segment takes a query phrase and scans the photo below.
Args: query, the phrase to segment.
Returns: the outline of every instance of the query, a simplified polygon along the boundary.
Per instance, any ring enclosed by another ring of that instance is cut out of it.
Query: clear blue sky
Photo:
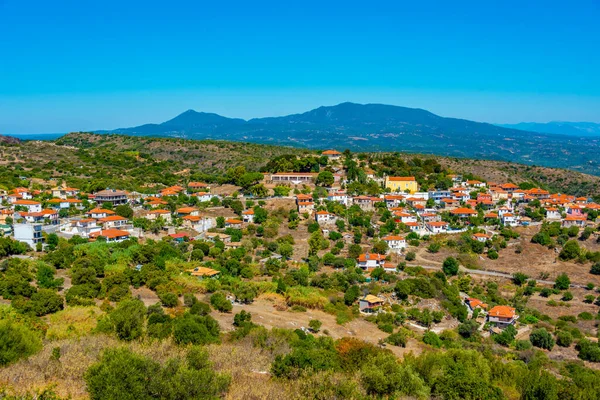
[[[0,0],[0,133],[33,133],[116,128],[166,120],[187,109],[215,112],[227,116],[245,118],[288,114],[345,101],[384,103],[424,108],[441,115],[491,122],[571,120],[600,122],[600,1],[576,1],[344,1],[272,1],[81,1]]]

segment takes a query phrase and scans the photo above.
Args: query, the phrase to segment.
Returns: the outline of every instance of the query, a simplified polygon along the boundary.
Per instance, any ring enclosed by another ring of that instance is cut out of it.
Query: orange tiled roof
[[[455,215],[463,214],[476,215],[477,213],[478,212],[474,210],[469,208],[462,207],[451,211],[450,212]]]
[[[489,316],[505,318],[513,318],[515,315],[515,308],[507,306],[501,306],[503,305],[499,306],[496,306],[489,310],[488,314]]]
[[[387,241],[404,241],[405,239],[404,237],[395,235],[392,235],[384,237],[383,236],[382,240]]]
[[[360,254],[358,258],[358,261],[361,262],[365,262],[367,259],[367,255],[368,254],[370,260],[382,261],[385,260],[385,257],[386,256],[375,253],[368,253],[365,254]]]
[[[130,236],[129,232],[118,229],[105,229],[107,230],[102,230],[98,232],[96,232],[90,233],[90,237],[94,237],[103,236],[110,239],[120,237],[126,236]]]

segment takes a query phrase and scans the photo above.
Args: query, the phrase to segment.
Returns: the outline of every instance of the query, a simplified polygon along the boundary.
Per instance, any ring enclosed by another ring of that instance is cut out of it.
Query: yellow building
[[[415,177],[385,177],[385,186],[393,192],[401,192],[406,193],[407,191],[412,194],[418,191],[418,186]]]

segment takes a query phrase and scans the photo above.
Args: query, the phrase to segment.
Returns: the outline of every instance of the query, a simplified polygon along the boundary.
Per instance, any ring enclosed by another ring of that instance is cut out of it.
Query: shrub
[[[594,302],[595,298],[595,296],[593,295],[586,295],[584,298],[584,302],[590,304],[592,304]]]
[[[521,286],[526,282],[529,277],[526,274],[519,272],[512,274],[513,281],[516,285]]]
[[[110,321],[119,339],[126,340],[133,340],[142,336],[143,330],[144,318],[146,313],[146,309],[143,303],[139,300],[132,300],[124,300],[118,304],[117,308],[110,313]]]
[[[590,273],[596,275],[600,275],[600,262],[593,264],[590,270]],[[600,239],[600,236],[599,237]]]
[[[565,291],[563,294],[562,300],[565,301],[571,301],[573,299],[573,295],[572,292],[568,291]]]
[[[172,308],[178,306],[179,304],[178,296],[174,293],[168,292],[162,292],[164,293],[159,293],[159,299],[160,299],[163,306],[168,308]]]
[[[513,325],[509,325],[499,334],[494,335],[493,338],[495,342],[501,345],[506,346],[510,345],[513,341],[514,340],[517,333],[516,329]]]
[[[408,340],[408,338],[404,330],[399,331],[388,336],[384,341],[395,346],[402,347],[406,347],[406,344]]]
[[[215,373],[205,351],[198,348],[191,348],[186,355],[185,360],[178,358],[169,359],[163,366],[147,357],[136,354],[127,349],[109,349],[104,352],[100,361],[89,368],[84,377],[91,398],[99,400],[119,399],[126,400],[148,399],[153,398],[172,399],[195,398],[221,398],[231,382],[229,376]]]
[[[527,350],[531,349],[532,346],[530,341],[524,340],[517,340],[515,344],[515,349],[519,351]]]
[[[498,259],[499,257],[499,255],[497,251],[496,250],[490,249],[487,254],[489,259],[494,260]]]
[[[600,346],[596,343],[594,343],[586,339],[585,339],[578,342],[576,348],[579,352],[577,356],[583,360],[594,362],[600,362]]]
[[[26,327],[8,320],[2,320],[0,323],[0,366],[4,366],[14,362],[21,358],[25,358],[39,351],[42,347],[42,343],[38,335]]]
[[[429,331],[424,334],[423,338],[423,342],[432,346],[438,348],[442,346],[442,342],[438,335],[434,332],[433,331]]]
[[[583,312],[579,314],[578,317],[580,320],[584,320],[589,321],[594,319],[592,318],[594,318],[592,314],[588,312]]]
[[[475,320],[471,319],[466,321],[458,326],[458,332],[463,338],[468,339],[478,336],[478,331],[479,325]]]
[[[309,325],[310,329],[314,332],[319,332],[320,329],[322,325],[322,323],[320,320],[316,319],[312,319],[311,321],[310,319]]]
[[[226,297],[223,293],[218,292],[213,294],[210,298],[211,305],[217,310],[221,312],[230,312],[233,308],[231,303]]]
[[[559,258],[564,261],[572,260],[578,258],[580,254],[581,250],[578,243],[574,240],[570,240],[565,243],[559,255]]]
[[[209,316],[200,316],[187,313],[182,317],[176,318],[174,324],[173,337],[176,343],[181,344],[205,344],[218,342],[220,330],[216,320]]]
[[[559,290],[565,290],[569,289],[571,282],[567,274],[566,273],[562,273],[557,277],[555,281],[554,288],[558,289]]]
[[[209,314],[211,310],[209,304],[208,304],[204,302],[197,301],[189,308],[189,313],[196,315],[204,316]]]
[[[416,253],[412,251],[409,251],[405,256],[405,260],[411,262],[409,261],[414,261],[416,258]]]
[[[433,242],[427,248],[428,251],[432,253],[436,253],[440,251],[441,246],[439,243]]]
[[[567,331],[559,331],[556,336],[556,344],[559,346],[564,347],[568,347],[572,344],[573,340],[573,336]]]
[[[550,350],[554,347],[555,342],[551,334],[544,328],[538,328],[533,331],[530,335],[530,341],[532,344],[534,346],[545,349]]]
[[[445,274],[449,276],[453,276],[457,274],[459,270],[459,264],[457,260],[452,257],[448,257],[444,260],[443,264],[442,269]]]

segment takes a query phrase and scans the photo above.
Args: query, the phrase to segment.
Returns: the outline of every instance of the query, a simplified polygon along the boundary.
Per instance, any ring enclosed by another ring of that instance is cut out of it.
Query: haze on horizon
[[[546,1],[488,3],[469,1],[453,4],[437,0],[419,4],[387,1],[376,4],[307,1],[294,5],[271,1],[216,4],[188,1],[167,4],[153,1],[60,2],[0,0],[0,133],[34,133],[110,129],[163,122],[188,109],[245,119],[299,113],[321,106],[345,102],[390,104],[425,109],[442,116],[496,123],[567,121],[600,122],[600,25],[600,3],[592,0],[573,3]]]

